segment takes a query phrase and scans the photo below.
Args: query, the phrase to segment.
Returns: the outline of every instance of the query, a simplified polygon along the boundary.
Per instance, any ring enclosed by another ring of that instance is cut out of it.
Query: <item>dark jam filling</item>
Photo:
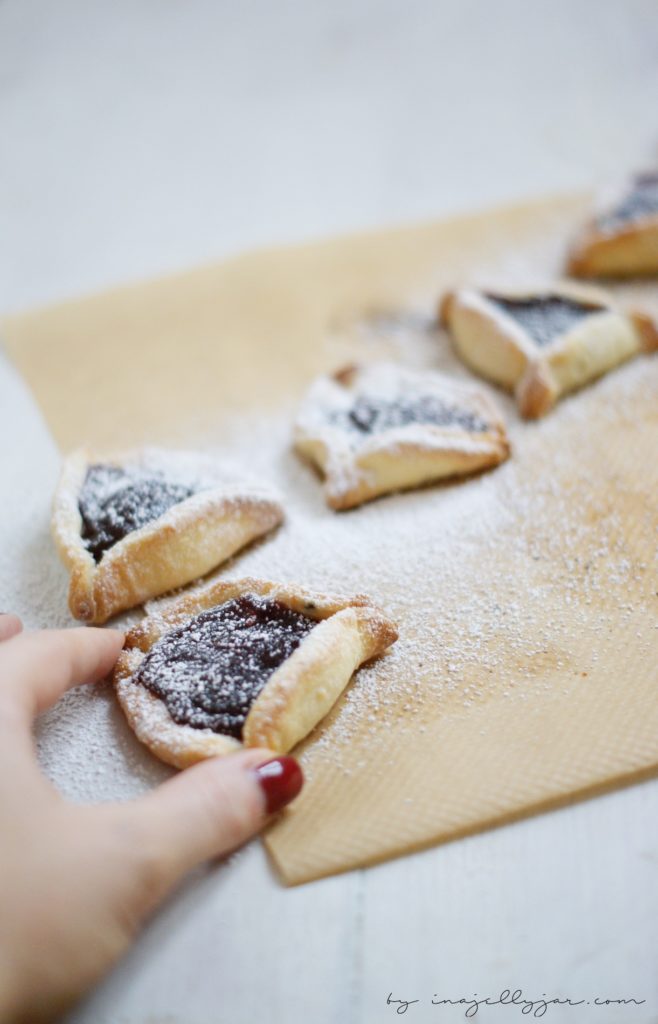
[[[392,401],[372,396],[359,396],[349,411],[340,413],[337,418],[344,427],[362,434],[373,434],[389,429],[399,428],[411,424],[424,424],[441,426],[460,427],[471,432],[483,432],[489,429],[487,422],[475,413],[445,403],[438,396],[427,395],[413,398],[399,397]]]
[[[558,296],[542,296],[534,298],[512,299],[489,294],[488,300],[519,323],[537,345],[541,347],[548,346],[557,337],[567,331],[583,318],[593,313],[602,311],[604,307],[594,303],[585,303]]]
[[[169,482],[162,476],[155,473],[147,475],[136,470],[128,472],[110,465],[93,465],[88,469],[79,498],[79,509],[82,520],[82,540],[98,564],[105,552],[125,536],[160,517],[174,505],[194,494],[194,487]]]
[[[599,228],[604,231],[616,230],[629,224],[641,221],[648,217],[658,215],[658,173],[637,176],[635,180],[632,189],[615,208],[600,217],[597,222]]]
[[[135,675],[135,681],[145,686],[164,702],[172,718],[179,724],[208,729],[240,739],[244,723],[250,708],[272,674],[294,651],[317,623],[312,619],[276,601],[249,595],[232,600],[198,615],[190,622],[170,632],[151,649]]]

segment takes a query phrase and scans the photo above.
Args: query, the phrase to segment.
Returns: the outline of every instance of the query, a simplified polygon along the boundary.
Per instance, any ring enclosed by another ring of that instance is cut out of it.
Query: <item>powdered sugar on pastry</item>
[[[240,745],[267,747],[282,754],[293,748],[325,716],[360,665],[383,652],[398,637],[393,623],[363,595],[345,598],[300,587],[250,578],[206,584],[157,609],[130,632],[114,673],[116,691],[127,718],[139,738],[162,760],[181,768],[207,757],[229,753]]]
[[[298,452],[317,466],[326,477],[325,490],[328,504],[335,509],[351,508],[377,496],[453,476],[462,476],[501,462],[509,452],[503,421],[492,400],[478,386],[466,385],[436,373],[420,373],[390,362],[349,366],[315,381],[303,402],[295,424],[295,445]]]
[[[286,494],[286,524],[266,542],[248,549],[221,571],[222,580],[250,575],[302,584],[331,593],[366,592],[397,621],[401,638],[384,657],[361,669],[328,718],[310,739],[342,771],[344,754],[358,740],[367,752],[369,774],[396,755],[390,746],[391,730],[422,731],[428,705],[452,715],[478,706],[501,687],[510,701],[531,701],[538,687],[546,693],[545,665],[557,666],[565,689],[588,684],[580,675],[595,666],[607,637],[623,623],[630,629],[638,612],[637,580],[656,580],[658,561],[644,565],[624,535],[619,504],[625,496],[601,462],[592,465],[591,456],[658,407],[658,360],[642,356],[561,405],[553,416],[533,424],[520,423],[511,399],[501,396],[516,457],[491,474],[383,498],[339,517],[326,507],[316,480],[290,449],[291,406],[274,417],[243,416],[221,426],[221,436],[200,439],[210,456],[248,468],[250,475]],[[48,533],[48,493],[56,480],[59,458],[17,379],[10,394],[0,395],[0,422],[8,437],[15,421],[35,425],[22,434],[20,451],[6,453],[3,509],[7,541],[0,555],[0,607],[15,609],[31,627],[71,625],[66,606],[67,582]],[[42,719],[37,732],[41,759],[51,777],[66,794],[78,800],[126,798],[151,786],[169,772],[133,736],[107,685],[73,690]],[[455,363],[448,343],[438,333],[415,344],[413,335],[405,335],[404,348],[416,365],[434,365],[434,351],[450,371]],[[647,466],[646,513],[636,523],[637,547],[656,552],[655,491]],[[580,631],[589,640],[587,659],[574,663],[574,639]],[[646,635],[635,639],[640,655],[654,656],[657,632],[650,647]],[[601,441],[597,448],[591,434],[594,422]],[[546,617],[547,603],[561,614]]]
[[[272,493],[230,477],[212,459],[181,453],[151,451],[100,456],[81,450],[66,458],[53,504],[53,534],[61,556],[71,575],[69,605],[73,616],[86,622],[103,623],[114,614],[198,578],[218,565],[253,540],[277,526],[284,512]]]

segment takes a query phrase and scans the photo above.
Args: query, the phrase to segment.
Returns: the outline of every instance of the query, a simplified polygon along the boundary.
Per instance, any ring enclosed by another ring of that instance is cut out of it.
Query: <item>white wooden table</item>
[[[438,215],[606,179],[658,155],[658,9],[654,0],[501,0],[497,3],[450,0],[258,0],[241,4],[164,0],[0,0],[0,311],[11,311],[219,257],[247,247]],[[70,1018],[70,1024],[245,1024],[262,1019],[274,1024],[369,1024],[396,1018],[386,996],[412,1000],[405,1021],[462,1021],[465,1007],[432,1005],[432,998],[481,997],[519,988],[529,997],[636,998],[644,1005],[549,1007],[544,1019],[582,1024],[647,1024],[658,1020],[658,780],[385,865],[287,891],[277,885],[257,844],[195,879],[158,915],[128,958]],[[54,564],[48,533],[48,506],[59,459],[37,410],[7,362],[0,360],[1,493],[0,608],[17,610],[30,626],[63,624],[65,580]],[[84,760],[94,738],[76,731],[75,713],[49,719],[42,731],[46,769],[67,788],[102,797],[127,794],[128,782]],[[518,1006],[481,1007],[477,1021],[524,1020]],[[91,730],[107,728],[108,704],[100,700],[89,722]]]

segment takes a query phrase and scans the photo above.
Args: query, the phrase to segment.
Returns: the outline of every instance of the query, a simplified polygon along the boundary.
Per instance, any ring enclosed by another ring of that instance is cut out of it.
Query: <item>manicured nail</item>
[[[288,756],[280,756],[264,763],[255,769],[258,780],[265,796],[267,813],[272,814],[280,810],[294,799],[300,792],[304,782],[303,771],[295,758]]]

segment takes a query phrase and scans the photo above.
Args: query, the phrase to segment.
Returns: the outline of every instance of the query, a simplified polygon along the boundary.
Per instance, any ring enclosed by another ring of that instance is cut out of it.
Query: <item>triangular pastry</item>
[[[575,242],[569,255],[568,273],[583,277],[625,277],[658,274],[658,169],[636,175],[620,189],[611,201],[605,203],[585,227]]]
[[[102,623],[115,614],[205,575],[255,538],[274,528],[283,519],[282,507],[267,490],[227,477],[211,458],[185,453],[149,449],[121,455],[102,457],[81,450],[66,458],[53,503],[53,534],[61,557],[70,572],[69,606],[74,618],[91,623]]]
[[[414,371],[389,362],[348,367],[314,382],[302,405],[295,425],[294,438],[296,450],[315,465],[325,477],[325,499],[333,509],[347,509],[389,492],[411,488],[444,478],[465,475],[500,463],[510,454],[504,423],[494,403],[480,387],[462,383],[431,371]]]
[[[522,416],[535,419],[546,414],[561,396],[586,384],[639,352],[652,350],[658,343],[658,334],[650,318],[640,313],[626,313],[617,308],[606,292],[581,285],[566,284],[538,290],[481,290],[466,288],[450,292],[443,299],[440,312],[441,320],[450,332],[457,352],[467,365],[481,375],[514,393]]]
[[[126,635],[126,646],[117,663],[113,677],[118,699],[137,737],[159,758],[181,769],[204,758],[229,753],[242,745],[265,747],[284,754],[305,737],[333,706],[359,665],[381,653],[398,638],[395,626],[364,596],[347,598],[315,593],[300,587],[247,578],[211,583],[168,604],[161,614],[152,613]]]

